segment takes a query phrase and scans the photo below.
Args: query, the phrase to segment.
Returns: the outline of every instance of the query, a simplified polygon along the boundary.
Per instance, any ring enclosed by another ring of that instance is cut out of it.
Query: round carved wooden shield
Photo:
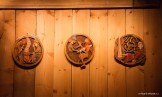
[[[72,36],[67,40],[65,48],[65,54],[67,58],[69,61],[77,66],[85,66],[86,63],[91,62],[89,61],[93,58],[94,52],[94,46],[92,40],[88,37],[84,35],[74,35]]]
[[[143,43],[142,39],[137,36],[136,36],[132,34],[128,34],[126,35],[119,38],[118,37],[115,43],[115,52],[114,52],[116,60],[117,60],[124,64],[125,65],[130,66],[134,66],[139,64],[143,65],[144,64],[146,59],[145,54],[144,41]]]
[[[23,37],[19,39],[17,39],[13,50],[13,58],[16,63],[20,66],[27,67],[32,67],[37,65],[41,60],[43,56],[43,48],[41,44],[41,43],[38,38],[30,36],[25,36],[27,37]]]

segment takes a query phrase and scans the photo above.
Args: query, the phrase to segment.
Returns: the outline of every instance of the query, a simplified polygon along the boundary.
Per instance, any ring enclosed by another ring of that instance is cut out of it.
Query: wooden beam
[[[40,9],[44,8],[49,9],[49,8],[58,9],[64,9],[71,8],[69,9],[75,8],[73,9],[80,8],[133,8],[131,7],[136,8],[145,7],[143,8],[152,7],[160,7],[160,0],[6,0],[1,0],[0,5],[0,9],[32,9]]]
[[[133,7],[136,7],[134,8],[139,7],[160,7],[160,0],[133,0]]]

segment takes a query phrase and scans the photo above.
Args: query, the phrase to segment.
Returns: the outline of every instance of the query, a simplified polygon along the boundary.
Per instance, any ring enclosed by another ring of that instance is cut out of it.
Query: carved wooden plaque
[[[115,52],[114,52],[116,60],[117,60],[125,65],[130,66],[134,66],[139,64],[143,65],[144,64],[146,59],[145,52],[144,43],[141,38],[140,38],[137,36],[130,34],[123,36],[119,38],[118,37],[115,43]]]
[[[89,37],[84,35],[74,35],[70,37],[67,41],[65,47],[65,54],[67,58],[69,61],[77,66],[79,66],[84,67],[86,63],[91,62],[89,61],[93,58],[94,52],[94,47],[93,43]]]
[[[32,67],[38,64],[41,60],[43,56],[43,48],[41,44],[41,43],[38,38],[30,36],[25,36],[27,37],[23,37],[19,39],[17,39],[13,50],[13,58],[16,63],[20,66],[27,67]]]

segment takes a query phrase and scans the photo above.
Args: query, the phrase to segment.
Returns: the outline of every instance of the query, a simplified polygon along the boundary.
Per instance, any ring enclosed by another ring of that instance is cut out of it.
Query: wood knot
[[[131,11],[128,13],[131,14],[133,12]]]
[[[4,33],[5,32],[0,32],[0,39],[1,39]]]
[[[146,35],[149,35],[149,32],[146,32]]]
[[[56,15],[54,14],[56,13],[52,10],[47,10],[47,14],[51,15],[52,16]]]
[[[6,20],[8,19],[4,20],[4,23],[9,23],[10,20]]]
[[[73,16],[69,15],[67,17],[69,18]]]
[[[55,89],[53,89],[53,93],[57,93],[57,90]]]
[[[68,94],[68,93],[65,89],[64,94]]]
[[[79,11],[80,10],[75,10],[75,13],[78,13]]]
[[[111,75],[112,74],[108,72],[107,75]]]

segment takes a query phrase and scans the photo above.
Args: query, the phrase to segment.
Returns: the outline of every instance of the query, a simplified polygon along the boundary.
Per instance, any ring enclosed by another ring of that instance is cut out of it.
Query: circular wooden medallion
[[[72,36],[67,40],[65,48],[65,54],[68,60],[72,63],[78,66],[81,66],[84,65],[84,67],[86,63],[91,62],[89,61],[93,58],[94,52],[94,47],[93,43],[90,38],[84,35],[74,35]]]
[[[13,58],[16,63],[21,66],[26,67],[32,67],[38,64],[41,60],[43,56],[43,48],[40,41],[35,37],[29,36],[25,36],[27,37],[23,37],[19,39],[17,39],[13,50]]]
[[[143,65],[144,64],[146,59],[145,54],[144,41],[143,43],[142,39],[137,36],[130,34],[123,36],[119,38],[118,37],[115,43],[115,50],[114,55],[115,53],[115,58],[122,63],[128,66],[134,66],[139,64]]]

